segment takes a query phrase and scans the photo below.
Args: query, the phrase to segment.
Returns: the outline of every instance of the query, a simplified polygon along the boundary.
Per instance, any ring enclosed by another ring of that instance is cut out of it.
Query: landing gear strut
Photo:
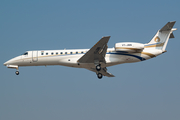
[[[101,73],[98,73],[97,76],[100,80],[103,76]]]
[[[19,71],[16,71],[15,74],[18,75],[19,75]]]

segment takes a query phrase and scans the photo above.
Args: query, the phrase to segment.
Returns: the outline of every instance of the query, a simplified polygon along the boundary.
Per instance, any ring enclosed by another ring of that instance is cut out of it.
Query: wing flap
[[[107,71],[107,68],[103,68],[100,72],[105,76],[110,77],[115,77],[115,76]]]
[[[108,72],[106,67],[104,68],[103,68],[98,72],[100,73],[104,76],[111,77],[116,77],[114,75]],[[92,71],[96,73],[98,73],[96,69],[94,68],[89,68],[88,70]]]

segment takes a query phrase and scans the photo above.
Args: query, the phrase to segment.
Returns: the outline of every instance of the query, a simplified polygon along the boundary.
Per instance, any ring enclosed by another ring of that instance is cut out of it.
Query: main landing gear
[[[19,68],[17,66],[15,74],[18,75],[19,75]]]
[[[98,73],[97,76],[100,80],[103,76],[101,73]]]
[[[101,70],[101,65],[100,64],[96,66],[96,70],[99,71]]]
[[[97,64],[99,65],[96,65],[96,70],[98,71],[97,76],[100,80],[103,76],[102,73],[98,72],[101,71],[101,64]]]

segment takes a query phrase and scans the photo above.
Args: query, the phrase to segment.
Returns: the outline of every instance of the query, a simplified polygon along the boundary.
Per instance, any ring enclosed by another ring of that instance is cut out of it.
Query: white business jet
[[[104,76],[111,77],[115,77],[111,73],[107,72],[107,67],[124,63],[130,63],[143,61],[157,56],[165,52],[166,52],[166,48],[169,38],[174,38],[173,31],[178,30],[175,28],[173,28],[175,21],[171,22],[168,22],[163,28],[159,30],[149,43],[145,44],[138,43],[132,42],[126,42],[116,43],[114,48],[108,48],[107,44],[111,36],[107,36],[102,38],[90,49],[81,49],[59,50],[52,50],[28,51],[21,55],[11,59],[3,64],[5,65],[6,67],[16,69],[16,75],[19,75],[19,70],[18,68],[22,66],[37,66],[58,65],[66,66],[70,67],[83,68],[87,69],[96,73],[98,78],[100,79]]]

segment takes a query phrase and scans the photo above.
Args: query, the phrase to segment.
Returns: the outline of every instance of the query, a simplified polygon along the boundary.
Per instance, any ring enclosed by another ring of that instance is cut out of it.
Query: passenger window
[[[81,53],[83,53],[82,51]]]
[[[41,53],[41,55],[44,55],[44,53]]]
[[[72,52],[69,53],[72,54]]]
[[[78,52],[75,53],[78,54]]]
[[[45,54],[48,55],[48,53]]]
[[[56,52],[56,55],[58,55],[58,52]]]
[[[67,54],[67,52],[64,53]]]
[[[63,52],[60,53],[63,54]]]
[[[51,53],[52,56],[54,53]]]

